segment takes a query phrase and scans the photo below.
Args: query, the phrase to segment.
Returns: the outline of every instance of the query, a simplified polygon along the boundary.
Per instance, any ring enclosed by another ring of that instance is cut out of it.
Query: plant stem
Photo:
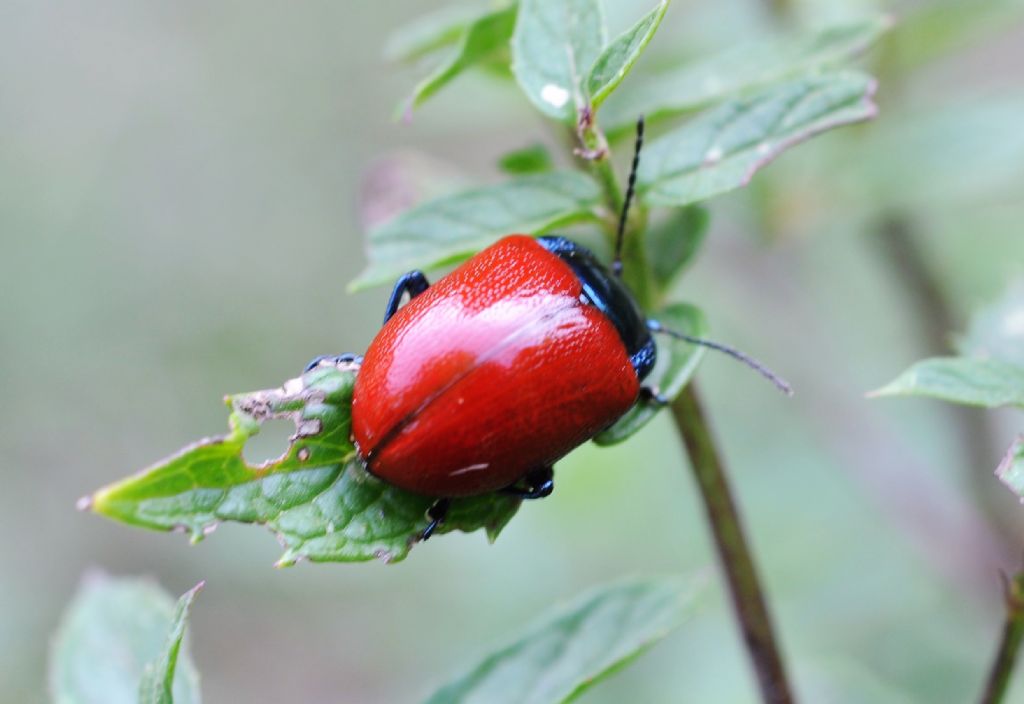
[[[734,607],[748,652],[759,680],[763,702],[767,704],[789,704],[794,701],[787,678],[780,650],[776,642],[767,606],[749,547],[745,538],[739,514],[728,483],[722,459],[711,433],[692,381],[671,405],[676,426],[685,444],[692,468],[704,502],[707,517],[711,525],[721,566],[727,579]]]
[[[1004,575],[1004,592],[1006,607],[1006,615],[1000,644],[981,698],[981,704],[998,704],[1002,702],[1008,687],[1019,649],[1024,636],[1024,572],[1020,572],[1012,580]]]
[[[575,152],[576,156],[588,163],[598,180],[602,188],[605,204],[613,218],[620,212],[623,202],[623,196],[610,157],[610,151],[606,138],[594,120],[593,114],[588,110],[581,113],[576,129],[579,145]]]

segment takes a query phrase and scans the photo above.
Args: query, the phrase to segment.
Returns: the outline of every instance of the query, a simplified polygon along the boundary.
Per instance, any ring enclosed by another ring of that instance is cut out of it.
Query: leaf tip
[[[273,563],[273,567],[276,569],[282,569],[292,567],[298,563],[299,559],[295,554],[290,551],[288,551],[281,556],[278,560]]]
[[[78,499],[75,504],[76,510],[81,511],[89,511],[93,509],[94,504],[93,495],[85,495]]]
[[[870,400],[898,395],[898,391],[892,382],[883,386],[867,392],[864,395],[865,398]]]
[[[349,294],[354,294],[372,287],[375,283],[369,275],[369,269],[365,269],[346,285],[346,292]]]
[[[188,528],[184,528],[189,534],[189,541],[191,545],[196,545],[216,530],[219,524],[217,523],[210,523],[205,525]]]
[[[405,125],[411,125],[413,121],[414,108],[418,105],[417,96],[413,95],[399,102],[396,106],[392,114],[391,118],[394,123]]]

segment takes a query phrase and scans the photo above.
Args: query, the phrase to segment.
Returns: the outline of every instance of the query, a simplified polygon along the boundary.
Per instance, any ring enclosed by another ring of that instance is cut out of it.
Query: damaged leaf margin
[[[264,524],[276,534],[285,551],[276,566],[289,566],[301,560],[353,562],[378,558],[388,563],[405,559],[427,522],[426,512],[433,500],[401,490],[372,477],[364,470],[350,437],[352,389],[358,365],[323,363],[279,388],[229,396],[225,400],[231,410],[228,435],[204,439],[137,474],[110,485],[79,501],[79,507],[140,527],[186,532],[195,544],[225,521]],[[520,500],[494,494],[455,500],[439,533],[484,529],[492,542],[518,509]],[[291,419],[297,428],[283,456],[255,466],[247,464],[242,453],[246,441],[258,432],[263,422],[276,418]]]

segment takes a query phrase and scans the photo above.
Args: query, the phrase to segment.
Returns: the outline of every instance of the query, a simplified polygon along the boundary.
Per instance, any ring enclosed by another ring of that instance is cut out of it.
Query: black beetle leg
[[[530,500],[543,498],[549,496],[553,491],[554,486],[553,477],[553,467],[548,466],[530,472],[525,476],[526,488],[516,485],[512,485],[499,490],[499,493],[514,496],[518,498]]]
[[[320,355],[312,359],[305,367],[304,373],[310,371],[324,361],[329,361],[335,364],[339,364],[351,362],[362,362],[362,356],[352,353],[345,353],[340,355]]]
[[[404,294],[408,292],[410,300],[427,290],[430,285],[424,274],[418,270],[413,270],[400,277],[396,282],[386,308],[384,319],[385,324],[397,312]]]
[[[671,399],[661,393],[655,387],[643,386],[640,391],[638,403],[658,407],[663,407],[669,405]]]
[[[429,525],[418,535],[418,541],[424,541],[428,540],[438,527],[444,522],[450,507],[451,499],[443,498],[445,499],[438,499],[427,511],[427,516],[430,520]]]

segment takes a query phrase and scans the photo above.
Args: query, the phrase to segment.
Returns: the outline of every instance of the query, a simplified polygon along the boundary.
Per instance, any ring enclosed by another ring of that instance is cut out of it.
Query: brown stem
[[[1004,593],[1006,604],[1006,615],[1000,644],[980,701],[983,704],[998,704],[1002,702],[1007,690],[1021,643],[1024,638],[1024,571],[1016,575],[1012,580],[1004,575]]]
[[[727,579],[733,603],[745,643],[758,678],[763,700],[766,704],[789,704],[795,701],[788,682],[780,650],[776,642],[769,613],[750,550],[744,535],[739,514],[729,486],[721,457],[710,431],[692,382],[671,405],[673,417],[686,447],[695,478],[700,489],[708,519],[711,525],[721,565]]]

